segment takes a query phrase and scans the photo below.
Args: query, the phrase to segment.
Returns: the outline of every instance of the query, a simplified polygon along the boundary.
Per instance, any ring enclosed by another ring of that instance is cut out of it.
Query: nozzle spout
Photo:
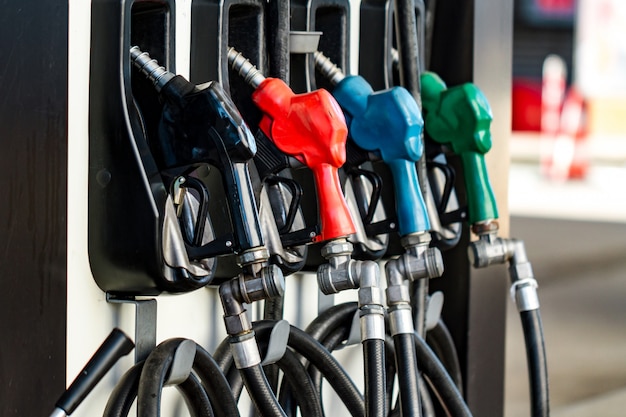
[[[167,70],[156,61],[156,59],[152,59],[148,53],[141,51],[138,46],[133,46],[130,50],[131,58],[131,62],[152,82],[159,93],[161,90],[175,75]]]
[[[345,75],[341,69],[337,66],[327,57],[320,51],[316,51],[313,55],[315,64],[318,70],[327,78],[328,78],[333,85],[336,85],[342,81],[345,77]]]
[[[228,62],[233,69],[251,86],[256,89],[265,80],[265,76],[246,58],[240,53],[233,48],[231,46],[228,50]]]

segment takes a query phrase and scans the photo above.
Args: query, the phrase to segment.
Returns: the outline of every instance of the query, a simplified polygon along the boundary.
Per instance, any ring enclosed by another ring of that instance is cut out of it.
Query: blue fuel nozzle
[[[336,67],[327,72],[331,81],[336,83],[332,94],[344,111],[349,129],[349,137],[360,147],[368,151],[378,153],[391,170],[393,176],[399,232],[401,236],[429,231],[430,223],[425,203],[419,184],[415,164],[423,154],[422,132],[424,123],[420,110],[415,100],[407,90],[401,87],[397,87],[375,92],[366,80],[359,76],[341,76],[339,71]],[[316,64],[329,66],[329,61],[320,53],[315,53]]]

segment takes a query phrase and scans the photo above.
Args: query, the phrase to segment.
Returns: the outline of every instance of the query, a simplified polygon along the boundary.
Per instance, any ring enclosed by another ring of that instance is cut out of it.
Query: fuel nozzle
[[[422,156],[424,145],[421,137],[424,123],[419,107],[408,91],[400,86],[375,92],[366,80],[359,76],[345,76],[339,68],[320,52],[314,52],[314,58],[317,68],[335,85],[332,94],[344,111],[349,130],[349,136],[360,148],[379,154],[384,162],[390,167],[393,176],[398,220],[398,229],[401,236],[429,231],[430,225],[428,214],[417,176],[415,164]]]
[[[344,237],[355,233],[355,229],[339,183],[338,169],[346,160],[346,151],[347,129],[343,114],[336,102],[325,89],[297,95],[280,79],[264,77],[253,64],[231,47],[228,52],[228,60],[233,69],[237,72],[255,89],[251,98],[263,113],[259,128],[283,152],[293,157],[311,169],[315,178],[321,227],[321,234],[314,241],[324,241]]]
[[[257,210],[248,170],[248,163],[256,153],[256,145],[254,137],[240,115],[232,101],[216,81],[196,86],[181,76],[173,74],[161,66],[145,52],[134,46],[130,51],[132,62],[154,85],[164,102],[156,141],[149,138],[149,143],[160,170],[164,176],[175,179],[207,163],[220,170],[223,186],[227,195],[230,218],[234,236],[218,239],[203,246],[188,245],[188,251],[193,258],[202,259],[233,252],[240,253],[263,247],[264,243],[259,222]]]
[[[490,129],[492,114],[490,106],[485,96],[474,84],[468,83],[448,88],[441,78],[432,72],[424,72],[421,76],[421,94],[425,117],[426,131],[435,142],[449,146],[453,152],[461,157],[464,173],[467,193],[469,221],[478,234],[482,234],[483,230],[497,228],[497,224],[492,224],[498,217],[497,206],[488,175],[484,155],[490,150],[492,145]]]
[[[432,139],[441,144],[450,146],[453,152],[461,156],[465,177],[468,199],[469,221],[472,227],[472,231],[479,239],[469,244],[469,258],[474,267],[483,268],[495,264],[509,263],[509,273],[513,285],[512,291],[522,290],[522,294],[529,294],[536,285],[530,264],[527,259],[523,241],[498,237],[497,206],[487,172],[484,156],[491,148],[491,139],[490,126],[492,119],[491,109],[486,98],[476,86],[470,83],[448,88],[441,78],[430,72],[426,72],[421,75],[422,89],[422,97],[426,118],[426,129]],[[530,302],[521,301],[529,297],[523,295],[515,297],[518,305],[535,305],[534,301]]]

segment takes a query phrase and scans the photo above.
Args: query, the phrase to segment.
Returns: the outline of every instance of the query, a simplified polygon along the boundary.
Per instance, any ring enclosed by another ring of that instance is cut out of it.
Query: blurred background
[[[626,179],[626,2],[619,0],[515,0],[514,19],[511,162],[509,192],[512,236],[523,239],[539,283],[550,379],[553,416],[626,416],[626,197],[623,190]],[[506,417],[529,416],[526,361],[518,316],[509,302],[506,354]]]

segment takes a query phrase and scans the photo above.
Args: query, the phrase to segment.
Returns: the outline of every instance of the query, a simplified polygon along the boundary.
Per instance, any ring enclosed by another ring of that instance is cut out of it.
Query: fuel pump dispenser
[[[448,88],[444,82],[435,73],[423,73],[422,78],[422,92],[427,132],[434,141],[450,147],[453,152],[461,157],[466,183],[469,219],[473,233],[478,236],[478,240],[470,243],[469,254],[471,263],[478,269],[494,264],[508,263],[511,282],[511,294],[520,313],[526,344],[533,416],[549,416],[549,398],[546,360],[536,281],[522,241],[498,237],[498,214],[496,201],[490,184],[484,157],[491,147],[490,125],[492,118],[491,109],[486,98],[476,86],[470,83]]]
[[[243,56],[231,48],[228,54],[230,64],[255,90],[252,98],[264,114],[259,127],[283,152],[294,157],[312,170],[315,180],[321,224],[320,233],[314,240],[325,243],[321,253],[328,262],[319,266],[317,273],[319,287],[324,294],[332,294],[347,289],[359,289],[359,306],[361,318],[361,337],[365,358],[374,358],[366,361],[365,368],[366,383],[365,394],[366,415],[382,416],[386,414],[384,358],[384,314],[379,279],[378,265],[371,261],[358,261],[351,259],[352,247],[346,238],[355,231],[353,223],[339,184],[338,169],[345,162],[345,145],[347,137],[347,129],[343,115],[338,105],[326,90],[317,90],[309,93],[295,94],[283,81],[273,78],[266,78]]]

